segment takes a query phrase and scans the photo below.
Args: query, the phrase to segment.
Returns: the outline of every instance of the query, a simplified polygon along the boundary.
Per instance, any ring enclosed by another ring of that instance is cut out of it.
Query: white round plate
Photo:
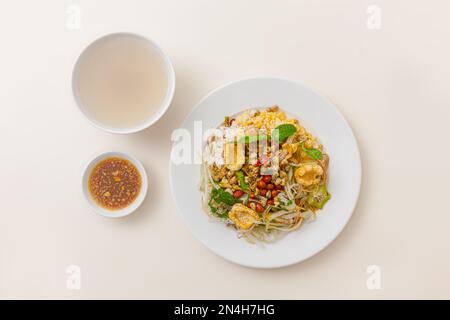
[[[194,121],[202,121],[204,131],[210,128],[215,128],[223,122],[224,116],[235,114],[252,107],[269,107],[276,104],[290,115],[295,116],[305,128],[314,134],[320,140],[330,157],[329,178],[328,188],[333,197],[318,214],[316,220],[304,224],[297,230],[288,234],[280,240],[272,244],[253,245],[242,239],[238,239],[234,230],[220,223],[211,222],[206,214],[201,208],[201,193],[198,189],[200,177],[200,164],[170,164],[170,180],[172,192],[178,209],[189,229],[197,239],[216,254],[232,262],[250,267],[263,268],[273,268],[287,266],[305,260],[322,250],[335,239],[349,221],[358,199],[361,180],[361,162],[356,140],[351,129],[341,113],[330,101],[300,83],[278,78],[254,78],[233,82],[215,90],[202,99],[184,121],[181,127],[190,131],[194,142]]]

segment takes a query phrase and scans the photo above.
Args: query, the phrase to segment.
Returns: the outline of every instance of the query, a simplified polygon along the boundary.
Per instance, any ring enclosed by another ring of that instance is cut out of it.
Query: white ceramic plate
[[[351,129],[342,115],[330,101],[303,85],[289,80],[273,78],[255,78],[233,82],[215,90],[202,99],[184,121],[181,127],[190,131],[193,136],[194,121],[203,121],[203,130],[217,127],[223,120],[224,116],[236,114],[247,108],[254,107],[268,107],[275,104],[298,119],[302,125],[320,140],[330,157],[329,178],[328,188],[333,197],[319,213],[315,221],[302,225],[300,229],[290,233],[279,241],[271,244],[253,245],[242,239],[238,239],[235,232],[221,223],[211,222],[201,208],[201,194],[198,188],[200,177],[200,164],[170,164],[170,180],[172,191],[177,207],[188,227],[195,237],[211,250],[220,256],[235,263],[250,267],[271,268],[286,266],[305,260],[322,250],[335,239],[349,221],[359,196],[361,177],[361,165],[359,152],[356,140]]]

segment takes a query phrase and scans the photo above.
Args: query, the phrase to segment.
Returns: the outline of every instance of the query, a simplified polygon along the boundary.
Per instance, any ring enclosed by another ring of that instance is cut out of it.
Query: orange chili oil
[[[109,210],[117,210],[125,208],[136,200],[141,188],[141,177],[139,172],[135,166],[130,161],[117,157],[110,157],[99,162],[93,169],[89,177],[88,187],[90,194],[96,203]]]

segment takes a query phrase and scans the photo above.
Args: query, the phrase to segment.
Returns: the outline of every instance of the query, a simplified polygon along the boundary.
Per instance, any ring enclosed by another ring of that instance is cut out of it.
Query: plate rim
[[[334,109],[341,119],[349,131],[356,147],[357,165],[355,168],[357,187],[355,200],[353,202],[351,211],[341,228],[331,240],[313,253],[311,253],[300,259],[293,259],[292,261],[281,263],[274,263],[263,265],[254,264],[250,263],[237,261],[225,256],[221,253],[214,250],[193,231],[185,216],[183,215],[175,197],[174,186],[172,182],[173,175],[172,168],[172,151],[174,146],[174,142],[171,143],[169,158],[169,182],[172,198],[174,201],[177,213],[181,218],[185,226],[193,237],[210,251],[225,260],[245,267],[257,269],[274,269],[288,267],[305,261],[325,250],[330,244],[334,242],[347,226],[357,206],[360,196],[362,180],[362,165],[360,149],[358,142],[352,128],[344,116],[339,109],[328,97],[323,94],[318,92],[300,81],[274,76],[260,76],[256,77],[246,77],[230,81],[216,87],[203,96],[192,108],[186,115],[181,123],[177,128],[183,128],[187,120],[204,101],[217,92],[229,86],[237,84],[241,82],[260,80],[277,81],[284,81],[299,86],[322,99]]]

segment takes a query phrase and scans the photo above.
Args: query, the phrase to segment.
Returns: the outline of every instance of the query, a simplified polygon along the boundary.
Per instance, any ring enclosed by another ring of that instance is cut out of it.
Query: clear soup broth
[[[119,34],[105,37],[95,42],[84,51],[78,62],[74,79],[74,87],[75,93],[85,113],[94,121],[113,128],[128,128],[141,125],[158,112],[166,96],[168,88],[168,82],[166,65],[162,55],[146,39],[126,34]]]

